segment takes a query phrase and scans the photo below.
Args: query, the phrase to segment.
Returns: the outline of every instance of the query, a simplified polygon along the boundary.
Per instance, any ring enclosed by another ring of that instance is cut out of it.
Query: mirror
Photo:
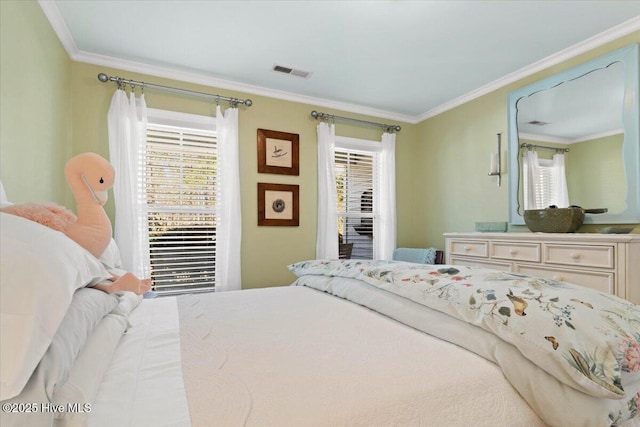
[[[511,173],[509,190],[510,224],[524,225],[523,214],[525,207],[535,202],[524,194],[532,188],[523,176],[523,158],[527,151],[534,151],[542,170],[552,163],[551,158],[557,153],[564,153],[564,166],[569,204],[590,208],[608,208],[608,214],[586,215],[584,223],[640,223],[640,173],[638,67],[638,44],[634,44],[512,92],[508,99],[509,139],[508,160]],[[531,156],[527,153],[525,161],[530,162]],[[556,172],[550,171],[549,176],[555,177]]]

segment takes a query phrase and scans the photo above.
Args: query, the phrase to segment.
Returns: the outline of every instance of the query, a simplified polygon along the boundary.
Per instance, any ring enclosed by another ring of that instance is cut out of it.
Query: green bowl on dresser
[[[607,208],[595,209],[585,209],[578,206],[574,206],[566,208],[559,208],[551,207],[543,209],[525,210],[524,215],[525,223],[531,232],[556,233],[571,233],[576,231],[582,226],[586,213],[594,214],[607,212]]]

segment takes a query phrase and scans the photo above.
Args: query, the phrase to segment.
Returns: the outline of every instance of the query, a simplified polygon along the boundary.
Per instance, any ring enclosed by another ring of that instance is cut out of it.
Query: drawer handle
[[[472,249],[472,247],[468,245],[465,245],[467,246],[463,246],[465,247],[463,248],[465,252],[470,252]]]
[[[514,248],[510,249],[509,253],[512,255],[516,255],[518,252],[518,250]]]
[[[563,281],[563,277],[559,275],[556,275],[552,276],[552,278],[554,281]]]
[[[580,258],[580,254],[578,253],[572,252],[571,254],[570,252],[570,257],[575,260],[581,259]]]

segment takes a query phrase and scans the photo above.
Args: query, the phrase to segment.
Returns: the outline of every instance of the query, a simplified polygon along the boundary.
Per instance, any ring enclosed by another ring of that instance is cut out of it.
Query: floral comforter
[[[614,296],[567,283],[512,273],[472,267],[416,264],[388,261],[365,261],[359,260],[337,261],[314,260],[293,264],[288,268],[298,276],[322,276],[355,279],[368,285],[414,302],[485,330],[517,348],[524,357],[562,383],[582,393],[601,399],[623,400],[625,409],[623,419],[637,417],[640,397],[640,307]],[[612,420],[612,425],[621,419]]]

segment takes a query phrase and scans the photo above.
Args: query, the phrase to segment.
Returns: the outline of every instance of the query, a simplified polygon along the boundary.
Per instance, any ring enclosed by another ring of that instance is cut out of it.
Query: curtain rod
[[[565,153],[570,151],[569,148],[559,148],[544,146],[531,144],[525,143],[523,143],[519,146],[522,148],[538,148],[542,149],[553,150],[557,152],[563,152]]]
[[[394,131],[397,132],[401,131],[401,127],[398,125],[393,125],[362,120],[358,119],[334,115],[326,113],[318,112],[314,110],[311,112],[311,116],[315,119],[320,120],[326,119],[331,120],[339,119],[340,120],[357,122],[367,124],[384,128],[386,132]]]
[[[109,76],[104,73],[98,73],[98,80],[104,83],[111,81],[116,82],[119,87],[126,85],[137,86],[143,88],[147,87],[176,93],[203,97],[214,98],[216,102],[220,101],[229,102],[234,107],[240,104],[246,105],[249,108],[252,104],[251,98],[243,100],[238,98],[228,97],[201,92],[182,89],[166,86],[121,78],[116,76]]]

